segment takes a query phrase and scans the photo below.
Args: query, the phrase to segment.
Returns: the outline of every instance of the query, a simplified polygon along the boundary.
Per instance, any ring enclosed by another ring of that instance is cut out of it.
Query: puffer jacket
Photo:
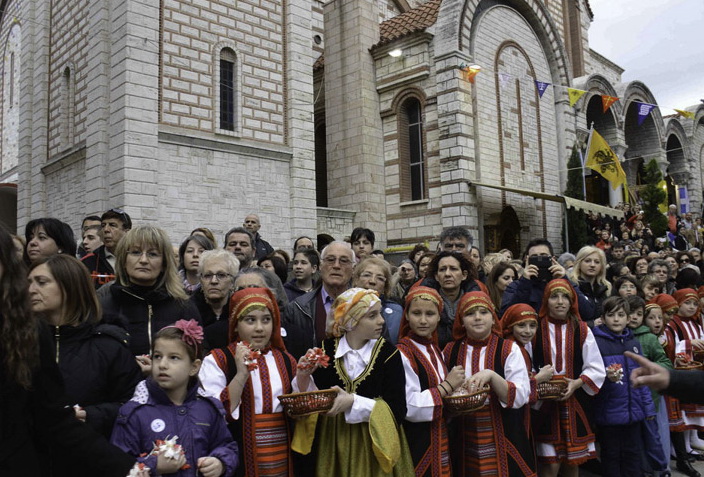
[[[115,325],[84,323],[78,326],[50,326],[54,344],[53,353],[65,383],[66,395],[72,404],[79,404],[86,412],[86,423],[109,438],[120,407],[132,397],[135,387],[142,379],[141,371],[129,349],[129,336],[125,330]]]
[[[170,296],[165,289],[133,286],[125,287],[114,282],[100,299],[105,317],[110,317],[118,322],[116,318],[120,317],[130,336],[130,348],[133,355],[140,355],[149,354],[151,350],[152,339],[160,329],[182,319],[188,320],[193,319],[201,323],[200,313],[192,302],[179,300]]]
[[[593,326],[593,322],[602,315],[602,303],[608,296],[608,287],[605,285],[597,283],[593,284],[588,281],[580,279],[578,283],[578,287],[588,302],[592,305],[591,314],[589,315],[582,315],[582,310],[580,307],[580,312],[582,320],[587,322],[591,329]]]
[[[199,475],[197,463],[199,458],[209,456],[216,457],[222,462],[224,470],[223,477],[232,476],[239,462],[237,445],[232,438],[226,424],[224,408],[219,400],[198,394],[199,384],[194,384],[190,386],[183,404],[175,406],[157,383],[150,378],[138,385],[133,399],[121,407],[111,440],[114,445],[131,455],[154,471],[157,467],[157,457],[148,455],[151,451],[156,440],[164,440],[178,436],[176,443],[182,446],[190,468],[169,475],[188,477]]]
[[[642,350],[643,356],[655,363],[659,364],[668,369],[672,369],[672,362],[668,359],[663,347],[660,343],[657,336],[653,334],[647,326],[641,324],[641,326],[633,330],[634,336],[640,343]],[[658,392],[651,389],[651,396],[656,409],[659,409],[661,395]]]
[[[615,334],[604,325],[599,325],[592,330],[602,356],[605,368],[607,368],[607,376],[601,389],[594,399],[593,415],[596,424],[606,426],[627,425],[642,421],[649,417],[655,416],[655,410],[650,393],[647,387],[633,388],[630,384],[629,379],[631,372],[639,366],[635,361],[624,356],[624,351],[630,351],[642,355],[641,347],[631,330],[627,328],[620,334]],[[613,382],[608,376],[608,367],[620,365],[624,375],[619,382]]]

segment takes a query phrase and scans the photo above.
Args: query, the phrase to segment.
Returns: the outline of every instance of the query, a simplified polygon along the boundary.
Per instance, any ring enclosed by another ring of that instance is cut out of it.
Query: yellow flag
[[[684,110],[676,109],[674,109],[678,114],[685,117],[690,119],[694,119],[695,118],[695,114],[692,112]]]
[[[587,92],[585,91],[572,88],[568,88],[568,92],[570,104],[571,107],[575,107],[574,106],[579,99]]]
[[[627,179],[625,174],[616,155],[605,140],[599,133],[592,129],[591,131],[587,149],[587,159],[585,166],[597,172],[610,182],[613,190],[617,189],[622,183],[627,191]]]

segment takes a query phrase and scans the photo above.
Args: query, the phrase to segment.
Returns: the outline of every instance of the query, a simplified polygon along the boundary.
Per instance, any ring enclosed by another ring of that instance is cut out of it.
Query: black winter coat
[[[135,286],[125,287],[113,282],[107,293],[100,298],[104,316],[118,317],[130,335],[130,348],[133,355],[138,356],[150,353],[153,338],[160,329],[182,319],[188,320],[194,319],[201,323],[200,314],[194,305],[188,300],[183,301],[171,297],[165,289],[157,289]]]
[[[215,316],[211,306],[206,302],[203,290],[199,288],[190,298],[191,303],[195,306],[199,313],[204,330],[205,342],[205,348],[209,350],[227,347],[229,343],[228,334],[229,328],[228,323],[230,311],[230,298],[229,296],[219,318]]]
[[[0,476],[46,477],[50,473],[43,467],[49,460],[41,452],[48,444],[53,446],[67,458],[80,464],[75,466],[73,476],[98,475],[109,477],[121,477],[127,475],[135,460],[107,442],[103,437],[76,419],[70,402],[63,395],[63,384],[59,370],[54,360],[53,349],[50,333],[45,325],[41,325],[39,343],[40,365],[34,372],[31,390],[26,390],[9,380],[0,365]],[[4,361],[4,350],[0,348],[0,363]]]
[[[80,405],[86,412],[86,423],[106,437],[110,437],[120,406],[131,399],[136,385],[143,379],[141,371],[129,349],[129,336],[125,330],[117,326],[106,324],[84,324],[76,327],[70,326],[50,327],[54,343],[53,353],[58,363],[65,385],[66,395],[71,403]]]

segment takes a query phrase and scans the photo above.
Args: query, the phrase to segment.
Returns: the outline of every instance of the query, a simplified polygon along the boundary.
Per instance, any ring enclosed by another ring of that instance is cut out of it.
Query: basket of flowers
[[[472,391],[467,387],[467,381],[457,388],[454,393],[443,398],[445,408],[454,414],[467,414],[478,410],[484,407],[490,391],[490,387],[486,385],[478,390]]]
[[[685,353],[677,353],[675,360],[675,369],[680,370],[698,370],[702,369],[702,362],[693,360]]]
[[[329,389],[323,390],[287,394],[279,396],[279,400],[283,406],[287,414],[292,417],[300,417],[318,413],[328,412],[332,407],[335,399],[337,395],[337,391]]]
[[[538,399],[543,400],[555,400],[562,397],[567,388],[567,381],[562,376],[557,376],[545,382],[539,383],[537,385],[537,389]]]

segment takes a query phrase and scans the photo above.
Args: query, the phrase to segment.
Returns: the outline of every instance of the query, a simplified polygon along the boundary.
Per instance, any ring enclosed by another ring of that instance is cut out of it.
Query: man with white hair
[[[333,301],[343,292],[349,288],[354,265],[354,253],[349,243],[340,241],[334,241],[325,247],[321,254],[320,274],[321,278],[319,285],[309,292],[297,298],[284,309],[282,317],[282,328],[286,329],[285,343],[288,351],[297,359],[309,349],[320,345],[326,334],[327,316],[331,309]]]

